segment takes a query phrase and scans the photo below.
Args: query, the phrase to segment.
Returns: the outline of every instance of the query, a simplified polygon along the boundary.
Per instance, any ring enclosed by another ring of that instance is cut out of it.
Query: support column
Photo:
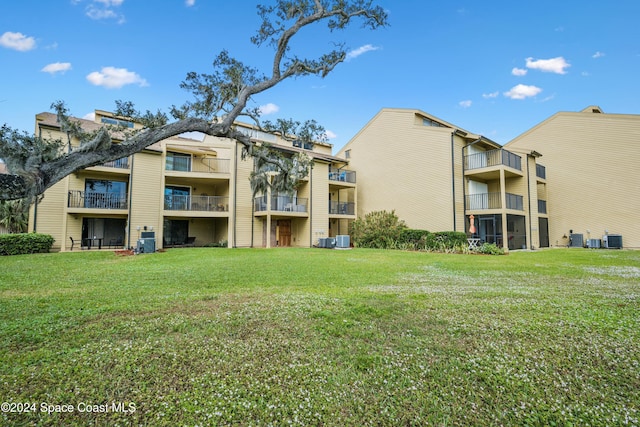
[[[508,239],[506,205],[506,183],[504,170],[502,167],[500,170],[500,195],[501,201],[502,231],[503,249],[508,253]]]

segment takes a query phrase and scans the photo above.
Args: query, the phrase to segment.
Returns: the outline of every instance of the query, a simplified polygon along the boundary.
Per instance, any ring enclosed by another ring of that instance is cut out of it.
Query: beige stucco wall
[[[542,154],[539,163],[546,166],[547,182],[546,194],[542,198],[546,197],[549,217],[550,245],[563,246],[569,242],[564,237],[571,231],[584,234],[584,239],[593,238],[601,239],[605,232],[622,235],[624,247],[640,248],[640,231],[637,218],[640,211],[640,175],[637,171],[640,160],[640,115],[630,115],[595,113],[590,108],[582,112],[571,113],[565,112],[558,113],[510,142],[504,147],[535,150]]]

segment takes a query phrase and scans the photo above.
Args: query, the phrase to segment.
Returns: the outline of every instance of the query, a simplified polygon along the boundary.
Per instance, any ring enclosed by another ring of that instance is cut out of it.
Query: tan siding
[[[327,164],[315,162],[312,173],[313,195],[312,203],[311,222],[308,221],[305,229],[306,236],[305,240],[305,246],[317,245],[319,238],[323,238],[330,237],[329,230],[329,199],[328,195],[329,189],[329,168]]]
[[[396,214],[412,228],[427,229],[432,231],[451,230],[453,226],[453,216],[451,158],[451,139],[452,129],[424,126],[415,122],[415,113],[410,110],[382,110],[345,148],[350,150],[350,169],[357,170],[358,190],[357,208],[359,217],[373,211],[384,210],[395,210]],[[457,216],[462,217],[462,199],[456,206]],[[457,179],[459,197],[462,198],[462,179]],[[462,170],[457,170],[460,177]]]
[[[131,193],[131,215],[130,219],[131,231],[131,236],[130,245],[135,246],[138,238],[146,225],[149,231],[152,226],[158,240],[159,247],[162,240],[163,220],[162,212],[164,200],[164,191],[161,156],[158,154],[146,152],[135,153],[133,157],[134,166],[131,179],[132,184],[129,190]],[[141,230],[137,229],[139,226]]]
[[[550,244],[560,246],[569,243],[564,237],[570,230],[583,234],[585,238],[601,238],[605,231],[614,234],[622,234],[624,247],[640,247],[640,230],[637,226],[637,214],[640,210],[640,176],[637,172],[640,155],[640,115],[619,115],[582,112],[578,113],[559,113],[509,143],[507,147],[536,150],[544,156],[538,162],[546,166],[547,178],[547,202],[549,217]]]
[[[235,183],[236,197],[235,205],[236,209],[236,214],[235,218],[236,222],[235,227],[236,234],[235,239],[235,246],[242,247],[256,246],[262,246],[262,229],[259,224],[260,222],[257,218],[254,222],[253,213],[253,199],[249,180],[250,174],[253,169],[253,159],[248,159],[244,160],[240,159],[241,147],[238,143],[237,146],[236,156],[237,162],[237,175]],[[252,240],[252,224],[254,231],[254,235]]]

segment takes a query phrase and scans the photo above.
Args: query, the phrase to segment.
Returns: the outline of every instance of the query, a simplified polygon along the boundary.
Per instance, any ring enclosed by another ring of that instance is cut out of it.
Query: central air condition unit
[[[574,234],[570,234],[570,247],[583,247],[583,234],[579,234],[573,233]]]
[[[341,248],[349,248],[350,246],[350,236],[348,235],[338,235],[337,238],[336,243],[336,247]]]
[[[138,253],[151,253],[155,252],[155,239],[153,238],[147,238],[143,239],[139,239],[137,242],[137,246],[136,249]]]
[[[623,245],[622,244],[622,237],[621,235],[611,234],[607,234],[609,235],[604,235],[602,240],[603,246],[604,248],[613,249],[622,249]]]
[[[332,249],[336,247],[336,239],[334,238],[327,238],[326,241],[326,248],[328,248]]]
[[[318,247],[321,248],[325,248],[327,247],[326,244],[327,239],[325,238],[319,238],[318,241]]]
[[[587,239],[587,247],[590,248],[599,248],[601,247],[601,243],[600,239]]]

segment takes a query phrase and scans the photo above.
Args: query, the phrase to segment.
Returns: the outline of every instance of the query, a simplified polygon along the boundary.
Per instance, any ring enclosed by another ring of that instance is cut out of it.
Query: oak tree
[[[346,28],[355,20],[360,20],[365,28],[375,29],[387,25],[387,13],[379,6],[374,5],[372,0],[277,0],[271,5],[257,5],[262,24],[250,41],[257,46],[271,46],[274,50],[271,69],[264,73],[234,58],[225,49],[213,60],[213,71],[209,73],[189,72],[180,87],[190,92],[193,98],[179,106],[172,106],[168,114],[162,112],[138,111],[132,102],[116,102],[115,115],[143,124],[143,128],[137,131],[106,125],[94,132],[87,133],[71,118],[64,102],[58,101],[52,104],[63,132],[80,140],[81,144],[78,148],[65,151],[63,142],[48,140],[13,129],[5,124],[0,130],[0,156],[6,163],[10,174],[0,174],[0,201],[24,198],[31,200],[68,175],[78,170],[128,156],[164,139],[188,132],[199,132],[212,136],[235,139],[243,145],[243,154],[254,158],[258,165],[257,172],[252,178],[254,192],[266,185],[277,186],[279,190],[289,191],[306,172],[309,161],[304,155],[287,159],[265,146],[255,147],[249,136],[237,129],[233,124],[241,115],[250,118],[263,129],[278,132],[283,136],[311,142],[321,140],[325,130],[313,120],[302,122],[291,120],[261,123],[259,109],[248,107],[252,96],[265,91],[292,77],[314,75],[324,77],[347,58],[345,45],[337,45],[330,51],[316,58],[301,57],[292,50],[290,42],[302,29],[322,22],[332,31]],[[260,170],[276,169],[278,178],[267,182]],[[267,163],[272,168],[260,168]]]

